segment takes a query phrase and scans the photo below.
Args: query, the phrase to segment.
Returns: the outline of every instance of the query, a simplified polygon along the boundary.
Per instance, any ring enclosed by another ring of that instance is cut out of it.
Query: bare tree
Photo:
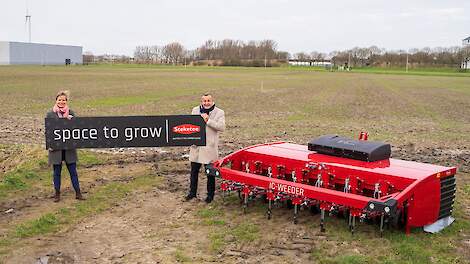
[[[325,59],[326,55],[326,54],[320,52],[314,51],[310,53],[310,58],[313,60],[317,61],[321,61]]]
[[[181,44],[177,42],[173,42],[168,44],[164,46],[162,52],[163,56],[166,60],[166,63],[178,64],[180,61],[182,57],[183,59],[185,49],[184,48]]]
[[[83,64],[86,64],[87,65],[91,63],[94,63],[94,59],[95,57],[91,51],[85,51],[83,54]]]
[[[310,60],[310,56],[305,52],[300,52],[295,54],[294,55],[294,59],[301,60],[301,61],[305,61]]]
[[[162,57],[162,47],[155,45],[153,46],[151,46],[150,49],[151,59],[152,63],[162,63],[161,59]]]

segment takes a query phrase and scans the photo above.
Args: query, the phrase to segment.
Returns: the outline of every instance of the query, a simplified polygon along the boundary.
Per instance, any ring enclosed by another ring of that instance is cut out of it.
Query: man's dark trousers
[[[197,193],[198,179],[198,177],[199,171],[202,165],[201,163],[191,162],[190,186],[190,191],[189,195],[195,197]],[[215,190],[215,176],[212,176],[208,175],[207,184],[207,197],[211,198],[211,200],[214,196]],[[203,165],[206,169],[207,164]]]

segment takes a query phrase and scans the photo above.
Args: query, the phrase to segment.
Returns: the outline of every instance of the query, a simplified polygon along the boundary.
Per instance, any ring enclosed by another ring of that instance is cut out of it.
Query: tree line
[[[162,46],[155,45],[151,46],[136,46],[134,53],[134,60],[138,63],[152,63],[175,64],[205,64],[207,63],[215,65],[234,66],[273,66],[274,63],[285,62],[289,59],[289,52],[277,51],[277,43],[272,40],[253,41],[245,42],[238,40],[224,39],[226,40],[208,40],[201,46],[193,50],[188,50],[181,44],[177,42],[170,43]]]
[[[464,59],[470,57],[470,47],[443,47],[402,50],[387,50],[376,46],[366,47],[357,47],[346,50],[333,51],[329,53],[324,53],[316,51],[308,52],[300,52],[292,54],[278,50],[278,44],[273,40],[250,41],[246,42],[238,40],[226,39],[222,40],[208,40],[196,49],[186,49],[180,42],[174,42],[163,45],[149,45],[137,46],[132,57],[116,55],[108,55],[94,56],[90,53],[84,54],[84,62],[109,62],[130,63],[192,65],[242,66],[278,66],[286,62],[290,59],[301,61],[329,61],[336,66],[363,67],[371,66],[378,67],[402,67],[407,64],[412,67],[458,67]]]
[[[306,53],[302,52],[294,54],[293,58],[299,60],[306,60],[319,61],[327,59],[335,65],[343,65],[353,67],[363,67],[367,66],[384,67],[404,67],[408,62],[408,65],[419,67],[425,66],[426,67],[432,66],[439,67],[459,67],[464,59],[470,57],[470,47],[441,47],[431,48],[427,47],[420,49],[415,48],[408,50],[388,50],[374,46],[364,48],[358,47],[346,50],[329,52],[329,54],[317,52]]]

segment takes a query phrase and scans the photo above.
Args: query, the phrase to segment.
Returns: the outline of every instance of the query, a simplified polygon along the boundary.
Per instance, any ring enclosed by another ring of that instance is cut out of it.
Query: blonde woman
[[[76,165],[77,160],[77,153],[76,149],[61,150],[57,150],[49,149],[49,164],[53,166],[53,179],[55,191],[54,202],[59,202],[60,200],[61,173],[62,167],[62,162],[65,161],[68,170],[71,178],[72,185],[76,193],[76,199],[81,200],[85,200],[81,193]],[[52,109],[47,113],[46,118],[62,118],[71,119],[76,115],[68,106],[68,92],[64,91],[60,91],[56,96],[56,100],[55,104]]]

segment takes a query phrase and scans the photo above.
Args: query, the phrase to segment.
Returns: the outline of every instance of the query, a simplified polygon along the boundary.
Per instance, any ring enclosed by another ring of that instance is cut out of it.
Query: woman
[[[55,150],[49,149],[49,164],[53,164],[53,179],[55,190],[54,202],[59,202],[60,200],[61,173],[62,167],[62,161],[65,161],[68,170],[70,175],[72,184],[74,189],[76,193],[76,199],[81,200],[85,200],[81,193],[79,184],[77,171],[76,167],[77,157],[77,153],[76,149],[62,150]],[[51,111],[47,112],[46,118],[64,118],[71,119],[76,115],[68,106],[68,93],[65,91],[60,91],[56,97],[56,102]]]

